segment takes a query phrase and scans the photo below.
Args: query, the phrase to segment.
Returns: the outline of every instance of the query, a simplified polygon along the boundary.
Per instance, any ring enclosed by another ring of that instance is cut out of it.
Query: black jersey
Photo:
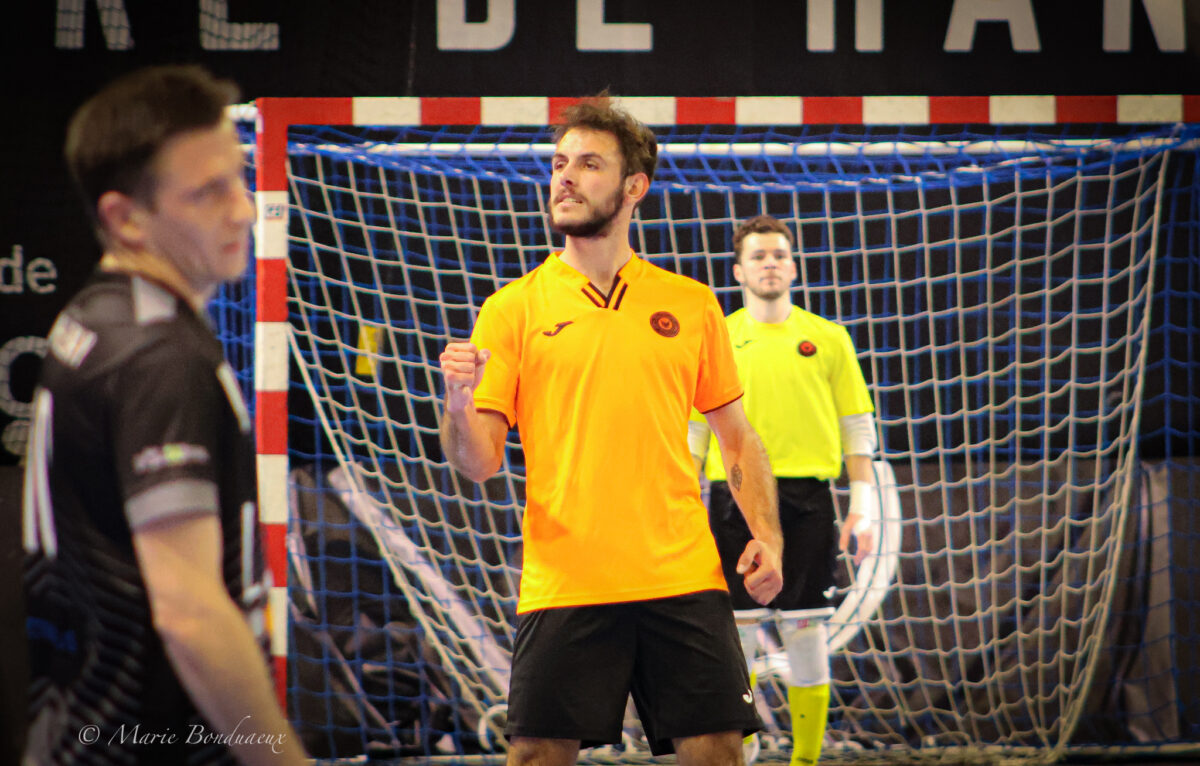
[[[255,459],[249,418],[232,372],[210,327],[185,301],[163,287],[139,277],[99,272],[56,318],[35,396],[26,472],[25,509],[27,624],[32,674],[29,751],[42,764],[205,764],[234,762],[225,745],[197,711],[173,671],[152,621],[145,588],[133,549],[131,530],[152,521],[198,514],[218,514],[222,530],[224,582],[235,602],[243,606],[262,640],[262,604],[266,603],[257,530]]]

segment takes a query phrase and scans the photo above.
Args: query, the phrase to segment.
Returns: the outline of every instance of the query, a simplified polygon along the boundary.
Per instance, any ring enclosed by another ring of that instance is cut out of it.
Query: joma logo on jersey
[[[558,322],[553,330],[543,331],[542,335],[549,337],[553,337],[557,335],[567,326],[573,323],[573,321],[568,321]]]
[[[192,464],[205,464],[209,462],[210,457],[206,448],[200,445],[196,445],[180,443],[172,443],[163,445],[145,448],[133,458],[133,469],[136,474],[142,474],[173,467]]]

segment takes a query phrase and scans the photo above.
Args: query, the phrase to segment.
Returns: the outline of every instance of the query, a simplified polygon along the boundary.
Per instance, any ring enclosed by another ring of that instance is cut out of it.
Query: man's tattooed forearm
[[[730,483],[735,490],[740,490],[743,478],[743,474],[739,465],[734,464],[729,472],[729,479]]]

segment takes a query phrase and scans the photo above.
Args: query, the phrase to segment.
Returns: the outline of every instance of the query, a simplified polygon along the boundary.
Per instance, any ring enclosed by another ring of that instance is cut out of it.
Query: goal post
[[[912,758],[1049,758],[1069,749],[1102,667],[1123,536],[1132,506],[1166,172],[1174,152],[1195,155],[1196,128],[1180,121],[1193,102],[1113,96],[1114,112],[1137,124],[1061,125],[1073,102],[1049,97],[1021,102],[994,97],[981,124],[979,100],[923,100],[925,120],[906,125],[875,124],[887,100],[849,99],[853,125],[806,125],[803,99],[622,99],[660,137],[660,171],[633,224],[634,247],[651,262],[711,285],[727,311],[741,304],[731,273],[733,226],[760,211],[778,216],[799,233],[801,262],[793,301],[848,327],[875,399],[894,526],[857,573],[840,560],[829,743],[850,758],[896,752]],[[500,286],[537,266],[558,241],[545,222],[549,122],[565,99],[260,99],[254,160],[257,206],[253,360],[261,506],[274,582],[272,647],[281,694],[313,754],[339,758],[375,751],[428,755],[485,753],[497,748],[514,628],[525,473],[518,438],[511,433],[501,474],[479,486],[451,471],[437,444],[438,354],[448,340],[465,337],[482,302]],[[777,651],[759,658],[769,710],[767,756],[788,746],[785,676]]]

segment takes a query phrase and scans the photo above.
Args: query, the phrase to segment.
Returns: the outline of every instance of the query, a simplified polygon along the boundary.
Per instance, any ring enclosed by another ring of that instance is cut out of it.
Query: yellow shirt
[[[685,438],[691,407],[708,412],[739,398],[742,393],[721,309],[707,286],[653,266],[635,255],[620,271],[609,295],[605,294],[553,253],[539,268],[500,289],[483,304],[471,341],[492,353],[475,396],[476,408],[498,411],[519,428],[527,466],[523,564],[518,611],[657,598],[725,587]]]
[[[785,322],[775,324],[757,322],[744,307],[726,317],[734,353],[745,391],[743,403],[748,419],[762,439],[776,477],[836,478],[842,471],[842,447],[838,419],[850,415],[875,411],[848,332],[840,325],[795,306]],[[711,482],[727,480],[715,436],[711,436],[704,471]]]

